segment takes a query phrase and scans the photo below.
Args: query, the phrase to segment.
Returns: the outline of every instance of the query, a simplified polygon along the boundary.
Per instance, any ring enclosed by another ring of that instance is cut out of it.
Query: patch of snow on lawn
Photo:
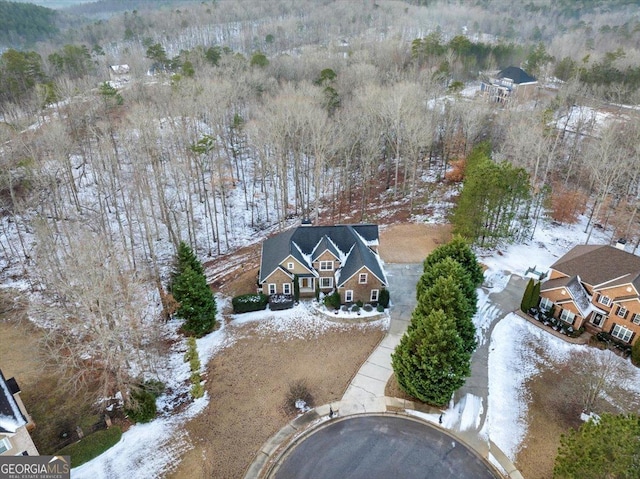
[[[534,344],[559,361],[566,360],[571,351],[584,347],[571,344],[548,333],[515,314],[510,313],[495,326],[491,339],[488,366],[489,393],[487,415],[481,434],[489,438],[513,461],[527,430],[527,404],[529,399],[525,394],[525,382],[537,373],[540,358],[531,345]]]
[[[181,454],[192,446],[184,426],[186,422],[204,410],[209,401],[208,395],[192,401],[188,392],[191,386],[189,379],[191,373],[189,363],[185,362],[186,341],[183,337],[181,341],[176,342],[166,362],[158,373],[159,379],[165,383],[167,392],[157,399],[158,417],[148,424],[136,424],[123,434],[122,438],[117,444],[89,462],[72,470],[73,479],[106,479],[132,477],[157,477],[171,470],[178,461]],[[222,317],[218,315],[219,329],[197,340],[198,351],[203,368],[217,352],[233,343],[234,338],[228,334]],[[178,337],[177,331],[182,321],[170,321],[167,325],[168,337]],[[188,405],[177,414],[175,410],[190,401]]]
[[[387,314],[381,319],[368,322],[356,322],[352,323],[331,321],[324,318],[322,314],[314,312],[310,304],[302,302],[290,309],[281,311],[271,311],[267,310],[234,315],[233,324],[242,324],[250,322],[258,322],[257,330],[259,334],[268,335],[276,334],[283,340],[302,339],[318,336],[330,330],[343,330],[356,327],[365,329],[370,328],[388,329],[390,319]],[[353,318],[358,317],[354,313]]]

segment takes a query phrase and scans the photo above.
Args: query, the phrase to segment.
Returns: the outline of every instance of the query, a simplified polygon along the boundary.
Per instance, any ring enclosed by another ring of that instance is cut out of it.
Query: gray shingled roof
[[[382,283],[386,285],[386,279],[376,255],[361,241],[356,241],[341,270],[338,286],[342,286],[345,282],[364,266],[366,266]]]
[[[519,84],[535,82],[537,80],[528,74],[522,69],[518,67],[510,66],[499,72],[498,78],[507,78],[512,80],[515,84]]]
[[[340,278],[345,280],[352,275],[363,266],[366,266],[369,270],[386,284],[386,279],[382,270],[376,254],[369,247],[367,243],[377,244],[378,238],[378,225],[364,224],[366,225],[305,226],[300,226],[269,238],[263,242],[259,282],[262,283],[278,266],[289,254],[293,254],[305,264],[309,266],[297,250],[296,245],[304,255],[311,255],[315,251],[321,252],[328,249],[338,256],[347,256],[346,262],[342,266]]]
[[[553,264],[551,268],[572,277],[578,275],[584,283],[594,286],[620,277],[629,274],[637,275],[640,271],[640,257],[608,245],[582,245],[575,247]]]
[[[331,252],[335,256],[340,259],[340,253],[336,247],[330,239],[325,234],[317,244],[315,248],[312,252],[312,260],[315,261],[323,252],[327,250]]]

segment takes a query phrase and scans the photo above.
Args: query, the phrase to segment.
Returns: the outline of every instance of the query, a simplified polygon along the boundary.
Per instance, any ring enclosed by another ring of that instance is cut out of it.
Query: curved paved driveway
[[[412,478],[465,479],[495,479],[500,477],[476,454],[452,437],[421,421],[399,416],[368,416],[355,416],[332,422],[303,439],[292,451],[281,460],[281,464],[269,477],[273,479],[334,479],[338,478],[361,479],[387,479],[395,477]]]

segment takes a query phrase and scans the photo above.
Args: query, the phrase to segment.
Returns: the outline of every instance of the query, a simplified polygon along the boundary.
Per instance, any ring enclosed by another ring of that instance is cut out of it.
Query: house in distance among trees
[[[379,244],[378,226],[371,224],[321,226],[303,225],[278,234],[264,241],[262,245],[261,260],[258,284],[264,294],[294,294],[294,281],[298,281],[300,297],[313,297],[317,290],[326,294],[336,290],[340,295],[341,303],[354,303],[360,301],[364,303],[377,302],[382,289],[386,288],[388,284],[377,249]]]
[[[580,245],[575,247],[555,262],[550,268],[549,279],[541,284],[540,301],[540,308],[547,311],[553,311],[553,315],[576,329],[584,326],[587,331],[595,334],[601,332],[608,333],[621,342],[631,344],[637,340],[640,329],[640,257],[625,251],[624,242],[619,241],[616,247],[605,245]]]
[[[528,98],[532,96],[538,84],[537,80],[522,69],[518,67],[510,66],[499,72],[494,77],[493,75],[481,82],[481,93],[489,99],[489,101],[500,103],[507,103],[512,97],[516,96],[521,99]]]

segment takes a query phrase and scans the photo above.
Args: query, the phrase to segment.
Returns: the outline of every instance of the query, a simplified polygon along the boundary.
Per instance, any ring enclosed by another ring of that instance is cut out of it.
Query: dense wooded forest
[[[576,2],[431,1],[426,5],[397,1],[265,1],[175,2],[163,8],[127,11],[61,31],[55,39],[26,50],[7,49],[0,58],[0,267],[7,286],[16,285],[32,296],[31,318],[43,325],[74,331],[73,318],[82,317],[91,325],[85,341],[95,341],[94,354],[113,352],[96,346],[110,341],[131,354],[122,361],[152,369],[151,326],[166,304],[171,261],[181,240],[190,245],[202,260],[211,260],[307,217],[316,222],[388,221],[393,214],[421,221],[459,197],[453,219],[459,232],[487,247],[514,240],[525,241],[541,221],[571,222],[581,213],[589,215],[589,228],[611,227],[612,240],[622,236],[637,245],[640,240],[638,189],[640,129],[636,111],[640,65],[640,25],[629,2],[586,2],[583,12],[568,7]],[[539,78],[533,97],[496,105],[479,95],[479,80],[509,65],[521,66]],[[115,362],[119,382],[127,373],[122,363],[107,355],[94,360]],[[52,353],[71,346],[53,334],[49,343]],[[114,377],[108,377],[100,392],[114,393]],[[127,64],[128,71],[116,73],[110,66]]]

